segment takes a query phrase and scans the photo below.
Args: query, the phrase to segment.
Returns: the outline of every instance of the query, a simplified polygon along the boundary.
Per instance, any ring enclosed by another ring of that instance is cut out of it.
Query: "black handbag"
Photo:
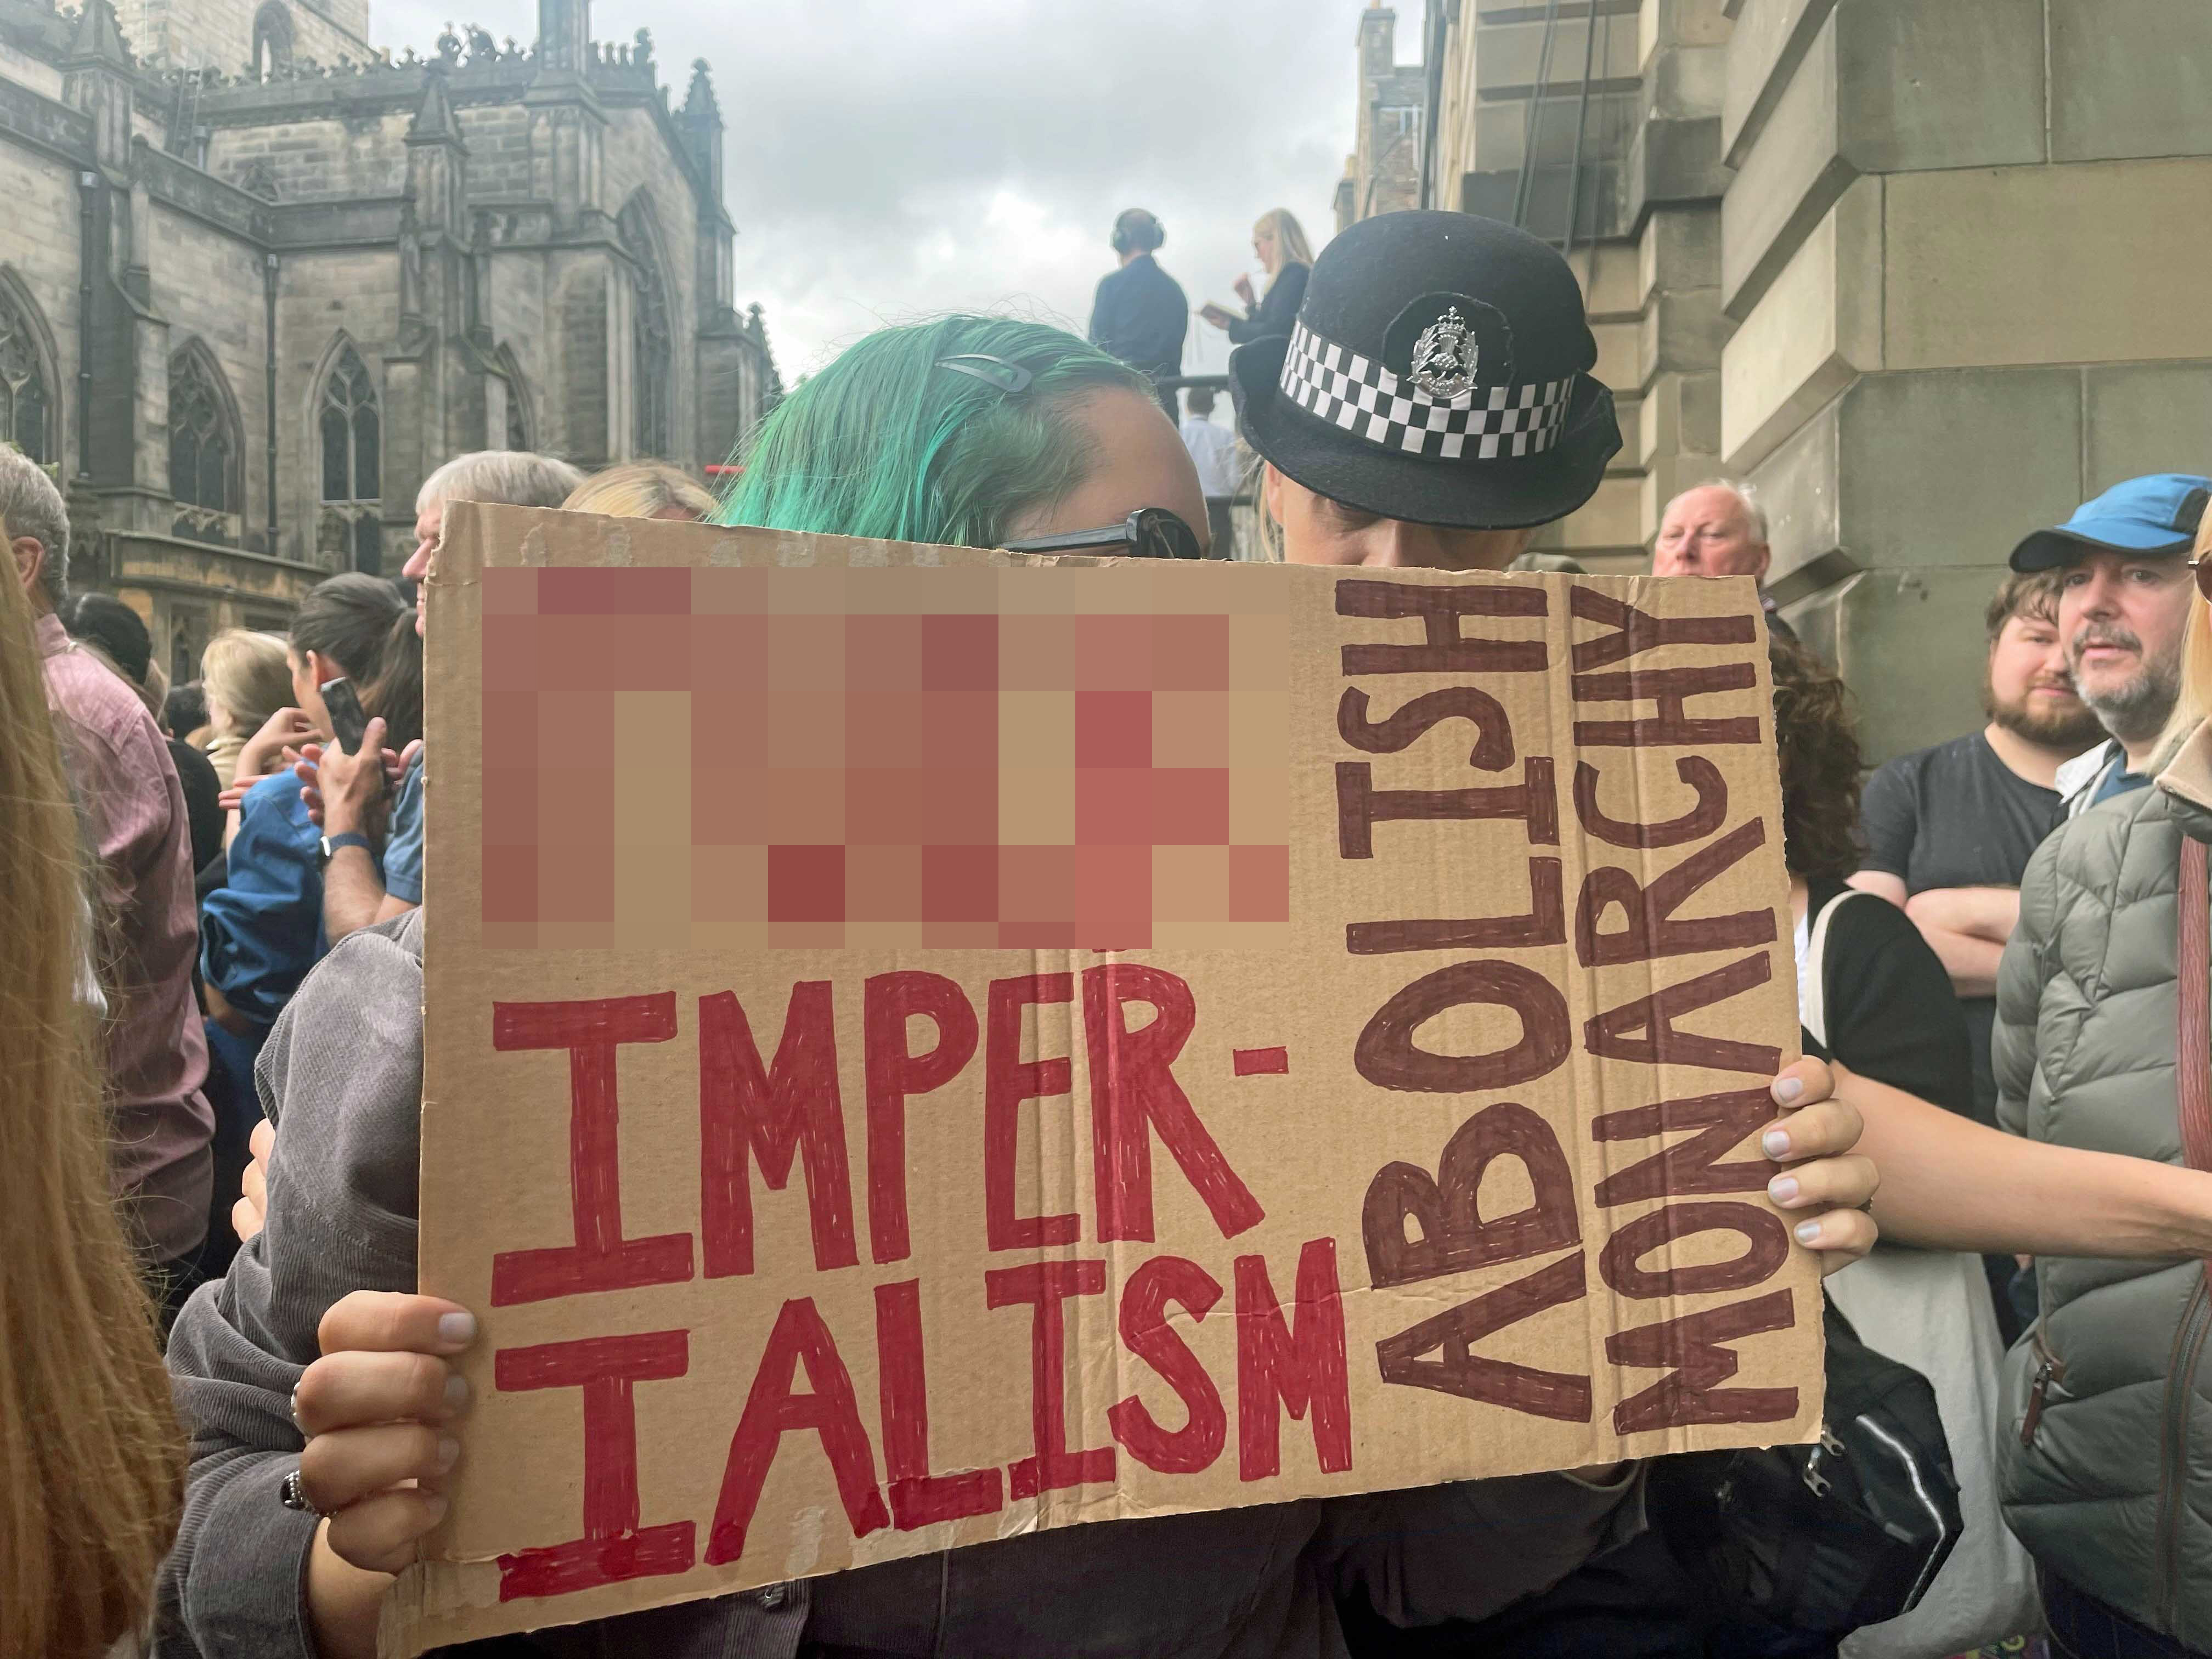
[[[1964,1530],[1956,1482],[1932,1387],[1920,1373],[1864,1346],[1840,1311],[1826,1306],[1826,1400],[1822,1438],[1815,1444],[1698,1454],[1656,1460],[1651,1471],[1654,1516],[1674,1555],[1722,1613],[1797,1637],[1827,1642],[1912,1610],[1947,1560]]]

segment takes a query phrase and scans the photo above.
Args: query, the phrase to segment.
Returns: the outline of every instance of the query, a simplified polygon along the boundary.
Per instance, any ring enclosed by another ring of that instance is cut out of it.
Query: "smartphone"
[[[358,751],[365,734],[368,718],[349,679],[342,677],[322,684],[319,689],[330,717],[337,745],[349,756]]]

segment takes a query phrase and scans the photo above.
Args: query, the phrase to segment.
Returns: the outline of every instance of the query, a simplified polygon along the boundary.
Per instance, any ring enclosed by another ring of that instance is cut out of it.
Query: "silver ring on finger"
[[[331,1513],[316,1508],[305,1492],[300,1468],[296,1465],[283,1478],[278,1492],[279,1502],[289,1510],[309,1514],[319,1519],[327,1518]]]

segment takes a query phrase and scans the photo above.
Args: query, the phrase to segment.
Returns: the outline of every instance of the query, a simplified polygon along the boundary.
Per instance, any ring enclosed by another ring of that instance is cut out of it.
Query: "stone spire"
[[[692,76],[677,124],[686,149],[706,183],[702,193],[706,204],[717,213],[721,210],[722,183],[723,122],[706,59],[695,60]]]
[[[441,64],[433,64],[425,76],[425,90],[404,139],[409,145],[448,144],[463,149],[466,149],[447,86],[447,74]]]
[[[63,60],[64,101],[94,118],[95,151],[102,167],[120,172],[129,167],[131,137],[134,58],[124,37],[111,0],[84,0],[68,52]]]

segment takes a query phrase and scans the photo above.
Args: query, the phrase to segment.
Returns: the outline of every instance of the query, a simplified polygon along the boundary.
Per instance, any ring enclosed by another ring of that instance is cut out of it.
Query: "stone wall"
[[[1730,43],[1723,142],[1738,170],[1722,209],[1722,295],[1739,328],[1724,353],[1722,447],[1728,464],[1761,488],[1775,520],[1774,585],[1803,631],[1829,651],[1860,694],[1869,754],[1877,759],[1953,735],[1973,724],[1981,676],[1978,615],[2017,538],[2121,478],[2156,471],[2212,471],[2212,315],[2202,303],[2203,275],[2212,256],[2212,107],[2203,96],[2202,64],[2212,59],[2212,10],[2194,0],[1951,0],[1933,8],[1908,0],[1743,0]]]
[[[49,359],[45,364],[52,448],[75,470],[78,345],[79,194],[76,172],[67,163],[30,149],[0,145],[0,198],[9,204],[10,230],[0,263],[0,280],[7,281],[12,301],[27,304]]]

